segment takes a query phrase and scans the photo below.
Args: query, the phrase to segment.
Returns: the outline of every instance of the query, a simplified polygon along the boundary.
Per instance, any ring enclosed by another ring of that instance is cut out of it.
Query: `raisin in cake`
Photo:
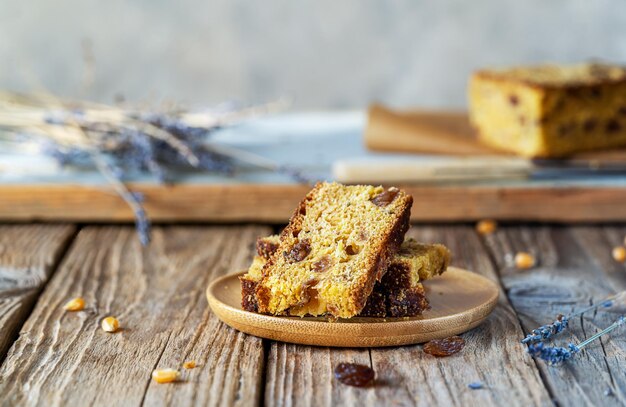
[[[346,186],[336,183],[318,183],[307,195],[299,205],[287,226],[280,235],[280,241],[276,252],[262,268],[262,277],[256,288],[258,312],[279,315],[331,315],[335,317],[348,318],[355,316],[363,309],[376,281],[381,279],[387,269],[388,262],[397,251],[409,226],[410,209],[413,197],[395,188],[385,189],[381,187],[367,186]]]
[[[582,151],[622,146],[626,146],[626,71],[625,67],[599,64],[584,64],[582,65],[560,66],[547,65],[524,67],[500,70],[485,70],[475,73],[470,81],[469,90],[470,119],[479,132],[480,139],[487,145],[529,157],[559,157]]]

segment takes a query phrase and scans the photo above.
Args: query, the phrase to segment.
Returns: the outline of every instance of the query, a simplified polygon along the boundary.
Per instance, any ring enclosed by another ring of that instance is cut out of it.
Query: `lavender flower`
[[[580,348],[574,344],[570,343],[568,344],[567,348],[546,346],[544,342],[530,344],[528,347],[528,352],[531,356],[539,358],[546,361],[551,366],[559,365],[565,361],[570,359],[573,355],[579,352]]]
[[[533,344],[550,338],[566,329],[568,327],[569,319],[561,314],[559,314],[556,319],[553,323],[536,328],[521,341],[524,344]]]

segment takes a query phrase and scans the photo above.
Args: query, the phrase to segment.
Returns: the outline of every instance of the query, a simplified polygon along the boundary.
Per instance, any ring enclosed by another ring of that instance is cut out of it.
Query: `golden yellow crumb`
[[[612,253],[613,258],[618,262],[622,263],[626,261],[626,248],[622,246],[618,246],[618,247],[613,248]]]
[[[183,367],[186,369],[192,369],[196,367],[196,362],[192,360],[193,361],[188,361],[183,363]]]
[[[168,383],[176,381],[180,376],[180,371],[173,369],[167,368],[165,369],[157,369],[152,372],[152,379],[158,383]]]
[[[535,264],[535,259],[533,255],[529,253],[525,252],[518,252],[515,256],[514,260],[515,262],[515,266],[519,269],[527,269],[533,267]]]
[[[111,316],[104,318],[101,322],[101,326],[104,331],[112,333],[117,331],[119,328],[119,322],[115,317]]]
[[[495,232],[497,228],[497,224],[495,221],[491,220],[480,220],[476,225],[476,230],[479,234],[483,235],[487,235],[491,234]]]
[[[69,301],[64,305],[64,309],[67,311],[79,311],[84,309],[85,303],[84,299],[80,297],[77,297]]]

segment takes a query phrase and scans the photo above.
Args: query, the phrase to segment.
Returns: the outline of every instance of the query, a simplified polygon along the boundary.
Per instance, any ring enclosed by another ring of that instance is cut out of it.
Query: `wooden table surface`
[[[626,233],[624,226],[501,226],[493,236],[480,237],[470,225],[414,225],[408,234],[424,241],[446,243],[454,254],[453,264],[477,272],[499,283],[503,290],[499,306],[483,325],[463,335],[468,345],[459,355],[438,359],[423,353],[421,345],[379,349],[333,349],[272,342],[236,332],[222,324],[209,310],[203,293],[211,280],[222,274],[245,268],[253,256],[255,237],[270,233],[277,228],[263,225],[155,227],[152,246],[142,249],[131,226],[25,225],[0,225],[0,404],[9,406],[104,405],[110,406],[167,405],[239,405],[320,406],[343,405],[470,405],[481,406],[522,405],[623,405],[626,401],[626,340],[622,333],[602,338],[565,366],[551,367],[528,356],[519,341],[527,331],[583,305],[587,305],[626,288],[626,268],[611,258],[611,247],[621,244]],[[365,389],[346,387],[333,379],[332,371],[338,362],[357,362],[372,366],[378,374],[376,387]],[[601,312],[571,321],[572,340],[579,341],[611,323],[616,315]],[[150,380],[153,368],[179,367],[186,360],[196,360],[198,368],[183,371],[180,383],[158,384]],[[506,258],[521,250],[533,252],[540,264],[532,270],[518,271],[507,265]],[[107,334],[98,327],[101,317],[117,315],[123,327],[119,333]],[[75,295],[84,297],[88,306],[84,312],[67,313],[62,305]],[[472,391],[467,384],[479,380],[486,388]]]

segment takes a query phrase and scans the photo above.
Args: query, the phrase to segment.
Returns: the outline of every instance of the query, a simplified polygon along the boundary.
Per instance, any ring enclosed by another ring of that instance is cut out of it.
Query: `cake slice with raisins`
[[[359,314],[364,307],[376,281],[381,279],[386,271],[389,261],[398,250],[408,229],[412,197],[396,188],[385,189],[381,187],[367,186],[346,186],[336,183],[319,183],[310,191],[297,208],[288,225],[281,234],[277,250],[262,268],[262,277],[255,290],[258,312],[276,315],[330,315],[336,317],[349,318]]]
[[[481,141],[492,147],[528,157],[560,157],[583,151],[626,146],[626,67],[604,64],[591,63],[576,65],[539,65],[496,70],[482,70],[475,73],[470,80],[469,91],[470,118],[473,125],[477,128]]]
[[[441,274],[447,269],[451,258],[449,250],[442,244],[428,244],[420,243],[412,239],[407,239],[402,245],[399,251],[393,258],[386,273],[380,282],[376,283],[373,291],[365,307],[361,312],[360,316],[383,317],[407,317],[419,315],[429,307],[422,282]]]
[[[421,281],[431,278],[442,273],[446,270],[450,260],[450,254],[447,248],[440,244],[423,244],[410,239],[403,243],[399,251],[392,258],[385,274],[380,282],[376,282],[372,293],[368,299],[366,305],[359,315],[373,317],[407,317],[419,315],[429,307]],[[261,271],[264,265],[278,247],[279,235],[268,236],[257,239],[257,253],[248,271],[244,276],[240,277],[242,290],[242,309],[253,312],[257,312],[255,289],[262,276]]]

